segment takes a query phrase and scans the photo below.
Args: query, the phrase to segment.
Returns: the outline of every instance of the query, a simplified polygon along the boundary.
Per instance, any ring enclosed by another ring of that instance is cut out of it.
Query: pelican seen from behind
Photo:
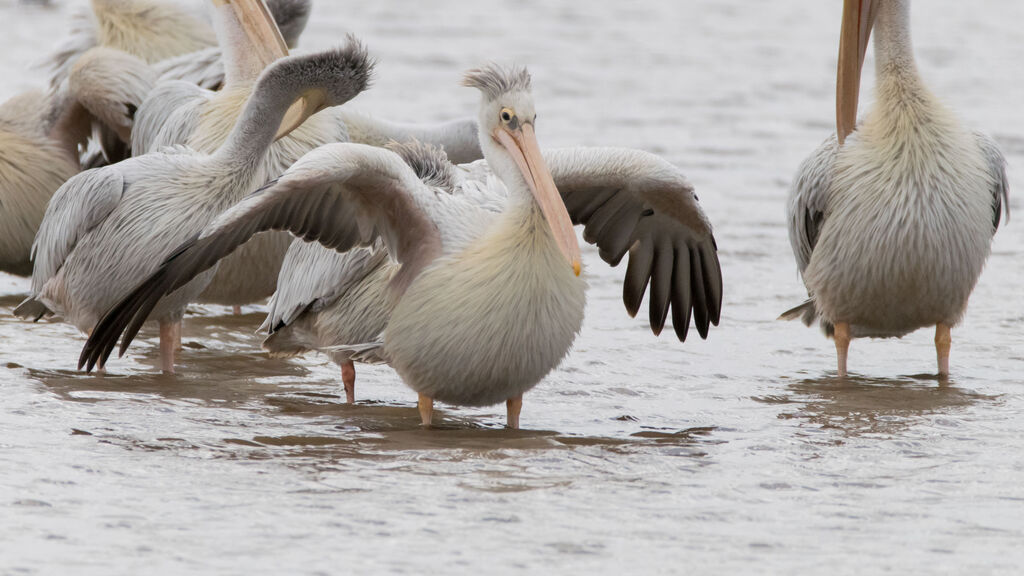
[[[487,405],[506,402],[510,427],[518,427],[523,395],[561,362],[581,328],[586,293],[574,223],[584,224],[584,238],[598,245],[603,258],[614,265],[630,252],[623,295],[628,310],[635,314],[650,282],[651,327],[657,334],[663,328],[671,305],[674,329],[684,339],[692,316],[702,337],[719,318],[722,284],[714,237],[690,185],[674,166],[643,152],[617,149],[571,149],[541,153],[534,132],[536,114],[526,69],[489,66],[467,73],[464,83],[482,91],[478,120],[480,144],[493,177],[483,181],[488,197],[503,198],[501,210],[493,210],[471,194],[452,194],[429,186],[393,151],[356,144],[335,144],[322,147],[301,158],[285,175],[231,209],[181,247],[158,270],[103,317],[82,352],[79,365],[89,369],[109,356],[123,332],[121,354],[166,295],[185,285],[260,230],[283,229],[341,252],[381,240],[400,267],[385,283],[394,305],[378,339],[351,347],[360,360],[387,362],[418,395],[423,424],[431,424],[434,399],[458,405]]]
[[[788,204],[789,236],[810,300],[782,315],[787,319],[801,317],[809,325],[818,318],[835,341],[839,376],[847,375],[847,352],[852,337],[899,337],[920,328],[934,326],[939,376],[949,375],[950,329],[960,321],[985,262],[1008,195],[1004,158],[992,138],[966,128],[927,88],[918,73],[910,40],[910,0],[845,0],[837,77],[837,133],[827,139],[799,168]],[[857,124],[857,105],[863,61],[871,31],[875,32],[876,102]]]

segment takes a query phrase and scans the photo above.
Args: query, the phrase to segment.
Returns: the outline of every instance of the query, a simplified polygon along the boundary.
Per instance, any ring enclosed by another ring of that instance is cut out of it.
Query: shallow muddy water
[[[413,395],[388,368],[358,368],[357,405],[344,405],[338,370],[323,357],[270,361],[259,349],[262,306],[234,318],[221,308],[196,308],[186,322],[180,375],[158,375],[155,332],[149,331],[102,377],[73,370],[84,339],[68,324],[19,322],[9,313],[29,287],[24,278],[0,277],[0,574],[224,573],[309,574],[362,573],[659,573],[704,574],[830,573],[1017,574],[1024,558],[1024,228],[1015,218],[1000,231],[964,323],[954,330],[951,382],[936,381],[931,333],[923,331],[899,340],[854,342],[849,380],[835,379],[833,346],[815,330],[774,318],[805,295],[785,236],[783,202],[795,167],[831,130],[840,1],[537,2],[360,2],[319,0],[302,46],[325,47],[354,31],[378,58],[377,82],[351,105],[392,119],[434,121],[474,113],[477,95],[458,84],[462,70],[489,59],[522,62],[533,72],[541,145],[623,145],[654,151],[684,168],[715,226],[727,288],[722,322],[706,341],[651,336],[644,319],[629,319],[620,300],[622,269],[610,269],[589,248],[584,256],[590,286],[586,325],[569,358],[525,399],[522,431],[503,430],[504,408],[441,408],[438,428],[421,430]],[[1011,187],[1024,181],[1024,71],[1024,2],[929,0],[914,7],[915,43],[923,76],[964,120],[995,135],[1010,161]],[[42,80],[26,66],[63,34],[68,5],[46,9],[0,0],[0,99]]]

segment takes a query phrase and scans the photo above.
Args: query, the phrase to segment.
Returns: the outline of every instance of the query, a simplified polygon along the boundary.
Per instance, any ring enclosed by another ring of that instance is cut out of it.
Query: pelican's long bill
[[[544,216],[561,251],[571,265],[576,276],[581,274],[581,255],[578,241],[569,215],[541,153],[531,122],[523,122],[514,128],[507,126],[500,126],[494,129],[494,136],[511,154],[520,169]]]
[[[213,0],[218,9],[231,9],[258,56],[265,66],[278,59],[289,55],[287,45],[274,20],[263,0]]]
[[[217,9],[232,10],[243,32],[248,40],[248,45],[255,53],[257,61],[265,68],[275,61],[289,55],[288,47],[264,0],[214,0]],[[321,104],[304,96],[293,104],[286,113],[276,134],[276,140],[284,137],[300,126],[307,118],[321,109]]]
[[[298,100],[290,106],[283,118],[274,140],[282,138],[290,133],[304,123],[309,117],[325,108],[326,97],[322,92],[314,91],[310,91],[305,94]]]
[[[861,75],[864,60],[875,18],[876,4],[871,0],[844,0],[844,7],[840,40],[837,80],[836,108],[837,112],[837,135],[840,145],[844,142],[846,137],[856,128]]]

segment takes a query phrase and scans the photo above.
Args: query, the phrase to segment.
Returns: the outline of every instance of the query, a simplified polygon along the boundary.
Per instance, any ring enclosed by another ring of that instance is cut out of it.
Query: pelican
[[[218,37],[218,44],[205,49],[162,60],[152,65],[162,80],[183,80],[210,90],[219,90],[225,81],[224,56]],[[311,0],[265,0],[266,7],[288,49],[294,49],[306,27],[311,9]],[[214,3],[219,8],[223,8],[223,3]]]
[[[917,70],[911,44],[909,0],[845,0],[837,77],[837,130],[799,168],[788,204],[789,236],[810,300],[782,315],[783,320],[801,317],[808,326],[817,318],[835,342],[839,377],[846,377],[849,342],[856,337],[899,337],[923,327],[934,326],[939,376],[948,376],[952,327],[959,323],[990,250],[990,243],[1009,195],[1004,159],[993,139],[967,128],[926,88]],[[858,124],[856,120],[861,70],[871,31],[875,31],[876,102]]]
[[[133,154],[138,155],[167,146],[185,144],[198,151],[213,151],[226,138],[250,94],[258,74],[273,61],[288,54],[287,47],[268,18],[238,18],[233,8],[238,5],[252,4],[254,14],[263,8],[260,0],[239,0],[216,8],[218,38],[223,49],[226,72],[224,89],[214,92],[186,82],[161,82],[139,110],[132,145]],[[422,126],[384,122],[360,115],[343,115],[333,108],[314,116],[272,146],[257,171],[264,182],[281,174],[304,154],[324,144],[347,141],[353,133],[362,141],[382,145],[392,138],[406,138],[412,135],[428,141],[438,141],[450,148],[465,162],[480,158],[479,146],[464,144],[469,134],[475,134],[475,121],[465,120]],[[292,239],[286,232],[268,232],[257,237],[220,263],[213,279],[199,298],[198,302],[231,306],[239,314],[241,306],[265,299],[274,293],[279,270]]]
[[[51,93],[29,91],[0,104],[0,271],[26,276],[31,274],[30,248],[50,198],[61,185],[80,171],[80,155],[94,127],[102,128],[103,133],[126,133],[131,113],[156,80],[149,69],[133,58],[120,52],[100,58],[99,49],[94,53],[87,54],[75,64],[70,81]],[[111,157],[110,142],[104,142],[105,153]],[[119,79],[114,85],[105,81],[113,75]]]
[[[130,142],[136,112],[157,82],[157,73],[142,60],[122,51],[98,46],[86,52],[73,65],[66,84],[68,90],[74,101],[92,115],[92,132],[103,158],[94,159],[86,157],[82,162],[83,166],[90,167],[118,162],[130,156]]]
[[[211,155],[182,147],[132,158],[112,166],[84,172],[62,185],[50,203],[33,247],[34,265],[31,295],[15,312],[22,317],[36,318],[55,311],[84,331],[89,331],[103,314],[159,265],[172,249],[211,222],[214,217],[243,198],[246,192],[262,184],[253,168],[262,161],[279,131],[302,117],[285,122],[285,115],[294,102],[302,100],[313,104],[300,107],[304,116],[347,101],[367,87],[372,67],[364,48],[352,37],[345,47],[320,53],[283,59],[270,66],[261,76],[230,136]],[[173,373],[176,330],[187,303],[193,301],[209,281],[209,273],[165,301],[153,314],[160,325],[162,370]]]
[[[161,81],[139,108],[132,137],[132,155],[137,156],[169,146],[184,145],[196,151],[211,153],[225,141],[251,95],[260,73],[273,62],[288,55],[287,44],[271,18],[272,12],[261,0],[237,0],[231,3],[215,5],[214,16],[224,77],[223,88],[218,91],[209,90],[188,81],[171,80]],[[291,239],[286,233],[268,233],[257,238],[222,263],[200,298],[200,302],[234,306],[237,314],[240,306],[264,299],[273,293],[277,274]],[[279,140],[274,143],[258,164],[250,168],[256,181],[261,184],[280,174],[305,153],[323,144],[348,139],[345,129],[327,112],[313,116],[303,115],[300,127],[299,105],[286,118],[287,127],[282,127]],[[280,1],[273,4],[279,8],[286,3]],[[304,4],[292,2],[296,7]]]
[[[49,200],[56,189],[79,171],[78,156],[78,145],[88,137],[88,129],[83,110],[77,107],[64,113],[66,98],[31,90],[15,97],[0,105],[0,271],[25,276],[31,274],[30,247]]]
[[[309,0],[271,0],[266,5],[250,0],[253,18],[239,23],[235,10],[229,6],[219,5],[215,13],[220,28],[219,41],[230,44],[226,52],[220,45],[151,64],[127,51],[100,46],[89,49],[72,61],[67,83],[75,96],[100,122],[94,123],[94,133],[107,163],[114,163],[130,156],[135,113],[157,83],[178,80],[217,89],[223,86],[225,75],[224,59],[252,60],[251,54],[262,54],[260,43],[283,41],[289,45],[297,41],[307,22],[310,8]],[[279,39],[276,31],[271,39],[269,30],[260,30],[260,23],[270,15],[289,35]],[[263,65],[249,74],[250,88]],[[131,29],[132,19],[118,20],[124,29]],[[178,101],[170,100],[163,106],[172,108]],[[143,10],[139,18],[149,17],[149,13]],[[231,129],[230,123],[224,130],[224,138]],[[95,165],[94,161],[87,159],[85,165]]]
[[[71,31],[68,37],[49,58],[47,66],[51,71],[51,87],[56,88],[67,78],[75,61],[88,50],[99,46],[121,50],[152,64],[167,59],[207,48],[215,44],[214,31],[206,19],[175,2],[156,0],[91,0],[89,7],[83,7],[72,15]]]
[[[340,254],[317,243],[296,239],[287,252],[278,277],[277,289],[269,301],[267,318],[259,330],[270,333],[262,345],[272,357],[293,357],[312,350],[323,351],[339,366],[348,404],[355,403],[355,367],[351,352],[339,347],[372,341],[385,329],[395,301],[389,297],[387,286],[400,266],[389,258],[385,248],[379,240],[370,247],[359,247]],[[427,186],[447,193],[466,193],[478,183],[464,186],[446,153],[438,147],[412,140],[405,142],[391,142],[386,147],[396,153]],[[501,202],[496,202],[498,212],[503,207]]]
[[[400,156],[389,150],[351,143],[326,145],[306,155],[279,179],[230,209],[174,252],[173,256],[102,318],[83,349],[79,365],[90,370],[99,362],[105,362],[123,331],[122,355],[146,318],[160,309],[165,296],[186,285],[258,231],[282,228],[341,252],[381,239],[400,267],[385,285],[394,305],[380,338],[353,347],[359,360],[388,362],[418,395],[423,425],[431,425],[434,399],[459,405],[489,405],[505,401],[509,427],[518,427],[523,395],[562,361],[583,325],[585,286],[574,222],[585,225],[584,238],[598,245],[603,259],[615,265],[630,251],[624,290],[626,309],[635,314],[650,281],[650,325],[656,334],[662,330],[671,304],[674,329],[681,340],[686,336],[692,313],[701,336],[720,318],[721,276],[713,234],[690,185],[672,165],[644,152],[614,149],[570,149],[542,154],[535,136],[536,113],[526,69],[488,66],[468,72],[463,83],[481,90],[478,138],[489,168],[497,177],[484,180],[491,196],[504,198],[502,211],[492,211],[469,194],[453,195],[426,185]]]
[[[154,67],[126,51],[99,46],[91,48],[67,61],[66,78],[49,93],[28,92],[0,105],[0,271],[26,276],[32,273],[30,257],[31,246],[51,195],[66,181],[80,170],[80,165],[96,167],[126,158],[137,111],[153,89],[160,73],[165,78],[188,74],[189,70]],[[277,0],[270,3],[270,12],[279,17],[293,37],[300,33],[308,13],[308,0]],[[251,0],[241,8],[249,10],[248,27],[257,29],[251,42],[269,44],[268,33],[258,27],[260,14]],[[102,157],[79,158],[91,134],[97,135]],[[223,65],[218,64],[204,75],[211,78],[223,77]],[[132,20],[122,17],[110,19],[127,29],[132,29]],[[142,10],[133,13],[142,18],[153,16],[153,12]],[[251,43],[238,49],[254,51]],[[308,149],[304,149],[293,155],[296,159]],[[275,174],[282,172],[286,166],[281,166]]]

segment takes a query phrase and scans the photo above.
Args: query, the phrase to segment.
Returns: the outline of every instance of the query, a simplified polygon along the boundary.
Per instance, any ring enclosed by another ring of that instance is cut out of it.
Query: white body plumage
[[[835,156],[824,223],[804,274],[805,284],[816,299],[818,312],[830,322],[849,322],[855,336],[899,336],[919,328],[939,324],[955,325],[961,317],[990,250],[991,237],[994,232],[992,191],[996,183],[976,139],[922,87],[909,94],[904,86],[881,85],[879,102]]]
[[[838,323],[848,324],[851,336],[889,337],[902,335],[926,326],[953,326],[960,320],[989,253],[1006,188],[1004,161],[994,141],[968,129],[926,88],[916,69],[909,34],[909,2],[905,0],[876,1],[875,47],[877,76],[876,102],[841,146],[834,135],[800,166],[788,206],[790,240],[812,302],[783,315],[790,317],[801,311],[808,322],[820,315],[827,333]]]
[[[421,394],[447,402],[466,405],[490,405],[522,394],[534,386],[565,357],[582,325],[586,284],[565,262],[539,210],[532,204],[517,203],[493,219],[489,230],[456,254],[441,258],[425,270],[407,290],[393,312],[384,337],[383,354],[408,385]]]

